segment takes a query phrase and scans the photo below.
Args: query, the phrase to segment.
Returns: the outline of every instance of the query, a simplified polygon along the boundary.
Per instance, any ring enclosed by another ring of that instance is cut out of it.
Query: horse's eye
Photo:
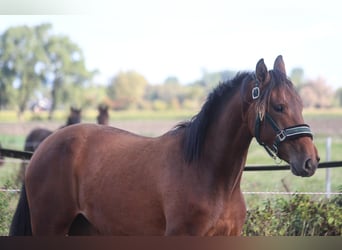
[[[277,112],[282,113],[284,110],[284,106],[280,104],[278,104],[274,106],[274,110]]]

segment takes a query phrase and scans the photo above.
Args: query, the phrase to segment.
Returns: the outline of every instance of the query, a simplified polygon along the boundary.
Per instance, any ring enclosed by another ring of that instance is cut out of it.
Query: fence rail
[[[287,165],[252,165],[248,166],[248,164],[244,169],[244,171],[270,171],[285,170],[289,170],[291,166]],[[323,162],[319,164],[318,168],[322,169],[323,168],[331,168],[342,167],[342,161],[332,161],[330,162]]]
[[[243,192],[244,194],[249,195],[289,195],[298,194],[319,195],[325,195],[326,197],[330,197],[330,195],[341,195],[341,192],[330,192],[328,189],[328,192]],[[15,162],[18,162],[23,160],[28,162],[34,153],[31,152],[0,148],[0,156],[21,159],[21,160]],[[289,170],[291,166],[287,165],[248,165],[244,167],[244,171],[274,171]],[[342,167],[342,161],[330,161],[326,162],[321,162],[318,167],[320,169],[324,168],[329,169],[331,168]],[[0,189],[0,192],[15,193],[19,193],[21,189]]]
[[[33,153],[33,152],[26,151],[22,151],[14,150],[10,149],[0,148],[0,156],[15,158],[21,159],[24,160],[28,160],[32,157]],[[291,166],[287,165],[249,165],[245,166],[244,171],[268,171],[285,170],[289,170]],[[329,168],[342,167],[342,161],[330,161],[328,162],[324,162],[319,164],[318,168]]]

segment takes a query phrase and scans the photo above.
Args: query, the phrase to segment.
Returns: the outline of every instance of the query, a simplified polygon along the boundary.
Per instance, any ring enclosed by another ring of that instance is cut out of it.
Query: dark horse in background
[[[53,133],[53,131],[43,128],[36,128],[30,132],[26,138],[24,148],[25,151],[35,152],[35,151],[43,140]],[[81,122],[81,109],[78,109],[74,107],[70,107],[70,113],[68,117],[65,125],[60,128],[62,128],[71,125],[76,124]]]
[[[246,216],[246,208],[240,184],[249,146],[254,136],[272,157],[278,157],[288,162],[294,175],[309,177],[315,173],[319,160],[317,150],[313,143],[311,130],[304,122],[302,115],[302,102],[292,83],[287,77],[282,57],[278,56],[274,63],[273,70],[268,71],[262,58],[258,61],[255,72],[240,72],[232,79],[218,85],[208,97],[199,113],[189,121],[180,124],[163,135],[155,138],[140,136],[117,128],[92,124],[80,124],[58,130],[42,142],[30,161],[18,206],[11,225],[10,235],[72,235],[76,234],[127,235],[240,235]]]
[[[97,121],[98,124],[107,125],[109,124],[109,117],[108,106],[104,104],[100,104],[98,107],[98,116],[96,117]]]

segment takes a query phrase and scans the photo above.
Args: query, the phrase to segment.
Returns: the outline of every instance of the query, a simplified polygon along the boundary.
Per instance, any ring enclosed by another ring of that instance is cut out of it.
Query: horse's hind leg
[[[55,188],[48,187],[47,185],[42,185],[46,188],[32,189],[29,198],[31,216],[32,234],[35,236],[43,236],[47,235],[56,236],[64,236],[68,234],[69,228],[72,223],[78,212],[76,203],[69,191],[63,187],[59,189]]]
[[[72,224],[73,218],[74,217],[70,216],[62,217],[61,214],[48,213],[41,213],[39,217],[34,216],[34,213],[32,216],[32,232],[33,236],[65,236],[68,234],[70,225]]]

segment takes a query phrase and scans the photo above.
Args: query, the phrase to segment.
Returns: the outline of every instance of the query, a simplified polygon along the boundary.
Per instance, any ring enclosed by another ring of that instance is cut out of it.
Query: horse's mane
[[[254,73],[248,72],[238,72],[234,78],[218,84],[208,96],[206,101],[203,105],[202,108],[198,114],[194,116],[188,121],[181,123],[176,126],[176,130],[181,128],[185,129],[183,141],[183,152],[185,161],[188,163],[199,159],[207,134],[208,130],[212,124],[216,122],[219,115],[223,109],[231,99],[231,98],[240,88],[243,96],[245,89],[245,82],[248,82],[254,79]],[[268,102],[269,102],[272,89],[279,87],[284,85],[292,89],[294,88],[291,81],[287,79],[287,76],[276,70],[270,70],[271,77],[271,81],[269,85],[261,94],[257,104],[268,108]]]
[[[183,151],[185,160],[189,163],[195,160],[198,160],[201,153],[201,150],[206,138],[208,130],[212,124],[216,122],[218,116],[225,105],[237,91],[241,85],[246,76],[250,76],[250,73],[244,72],[240,72],[232,79],[219,83],[208,96],[199,113],[191,118],[189,121],[182,122],[176,126],[176,129],[182,128],[185,129],[183,143]]]

